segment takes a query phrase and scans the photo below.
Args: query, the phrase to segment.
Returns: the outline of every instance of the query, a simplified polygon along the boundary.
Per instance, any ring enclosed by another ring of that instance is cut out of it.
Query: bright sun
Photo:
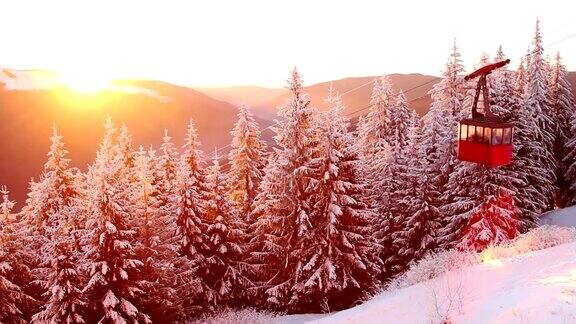
[[[104,90],[109,87],[111,83],[111,79],[94,71],[91,72],[87,71],[82,71],[80,72],[72,72],[60,73],[59,78],[60,83],[64,86],[74,91],[84,93],[93,93],[98,92]]]

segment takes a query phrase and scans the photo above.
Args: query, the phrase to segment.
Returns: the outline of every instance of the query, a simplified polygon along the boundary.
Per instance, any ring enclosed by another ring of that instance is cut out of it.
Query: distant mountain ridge
[[[272,119],[276,117],[277,108],[284,103],[288,96],[287,90],[244,86],[237,87],[213,88],[197,88],[201,91],[209,91],[209,95],[216,99],[228,102],[236,105],[245,102],[251,106],[256,115],[266,119]],[[369,104],[372,87],[371,81],[378,76],[363,77],[347,78],[314,84],[304,88],[305,92],[309,94],[313,105],[325,109],[324,100],[331,85],[343,95],[343,100],[346,107],[345,113],[350,114],[363,108],[361,113],[355,113],[350,117],[354,118],[366,112],[366,108]],[[396,91],[402,90],[407,91],[406,95],[410,105],[421,116],[427,113],[431,103],[431,99],[428,93],[440,79],[434,76],[418,74],[391,74],[390,78]],[[573,90],[573,93],[576,99],[576,72],[569,72],[567,78]],[[269,98],[265,100],[257,99],[251,101],[247,98]],[[262,94],[258,94],[261,88]],[[275,93],[279,95],[270,96]]]
[[[276,97],[286,94],[288,92],[286,89],[270,88],[254,86],[233,86],[231,87],[195,87],[195,89],[208,95],[216,99],[224,101],[238,106],[244,103],[248,104],[253,107],[257,107]]]
[[[372,82],[376,76],[368,76],[366,77],[352,77],[309,85],[304,90],[310,97],[313,105],[322,109],[326,108],[324,100],[327,96],[330,85],[343,94],[342,98],[346,108],[345,113],[349,114],[366,107],[369,103],[372,90]],[[258,97],[258,87],[227,87],[225,88],[209,88],[209,94],[214,98],[236,104],[245,101],[251,106],[255,114],[265,119],[273,119],[276,115],[277,108],[285,102],[289,95],[285,89],[274,89],[265,88],[262,95]],[[430,104],[430,98],[428,92],[439,79],[434,76],[418,74],[391,74],[390,78],[396,91],[402,90],[407,91],[413,89],[406,94],[408,100],[413,100],[409,105],[421,115],[426,113]],[[270,98],[266,100],[255,100],[251,102],[244,98],[255,98]],[[356,113],[352,117],[356,117],[362,113]],[[424,84],[424,85],[415,89],[411,88]],[[278,95],[272,96],[275,90]],[[201,92],[204,88],[198,88]]]
[[[110,115],[118,126],[125,122],[134,136],[135,149],[140,145],[147,147],[160,144],[164,127],[168,129],[176,144],[181,145],[188,119],[192,118],[197,126],[202,148],[208,154],[230,143],[230,132],[236,120],[237,106],[244,101],[254,110],[261,128],[265,128],[271,125],[278,107],[284,103],[288,95],[286,90],[247,86],[220,88],[202,88],[194,89],[159,81],[135,80],[118,80],[103,96],[74,94],[57,83],[52,72],[32,70],[28,71],[0,69],[0,153],[0,185],[7,185],[15,199],[21,203],[25,200],[29,179],[38,178],[49,148],[49,139],[52,122],[56,123],[64,139],[73,166],[84,168],[93,161],[97,147],[103,135],[103,120]],[[324,109],[323,100],[327,95],[330,84],[342,94],[349,114],[361,109],[366,109],[351,116],[355,118],[366,111],[372,89],[373,76],[336,80],[307,86],[305,90],[310,96],[314,106]],[[406,94],[409,100],[418,99],[409,104],[421,115],[426,113],[430,105],[430,97],[426,94],[438,80],[433,76],[414,74],[392,74],[391,78],[395,88],[405,90],[428,83]],[[570,72],[567,76],[576,96],[576,72]],[[268,130],[262,134],[267,141],[272,142],[272,133]]]

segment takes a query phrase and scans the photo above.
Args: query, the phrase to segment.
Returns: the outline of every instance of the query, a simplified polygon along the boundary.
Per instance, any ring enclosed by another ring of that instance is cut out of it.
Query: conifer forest
[[[54,124],[44,166],[29,184],[28,196],[21,211],[15,209],[8,188],[2,186],[0,204],[0,323],[183,323],[226,309],[250,308],[287,314],[327,313],[350,308],[377,294],[390,282],[426,256],[448,250],[477,251],[512,239],[535,228],[542,213],[576,204],[576,104],[561,55],[546,55],[538,23],[527,55],[488,75],[490,105],[494,114],[514,124],[512,163],[496,168],[458,160],[459,121],[470,116],[476,83],[467,79],[457,43],[447,52],[447,63],[437,62],[443,73],[430,92],[432,103],[426,115],[419,117],[402,91],[396,91],[388,75],[375,78],[366,111],[357,119],[345,113],[341,94],[332,87],[318,103],[310,100],[303,86],[302,71],[295,68],[289,73],[286,84],[290,98],[279,108],[272,128],[273,141],[265,141],[249,104],[239,105],[235,124],[230,145],[214,149],[202,147],[194,120],[181,120],[188,125],[185,138],[173,138],[169,129],[163,130],[162,145],[146,147],[134,142],[129,128],[120,120],[106,119],[93,162],[82,168],[71,167],[65,139]],[[504,46],[474,64],[474,68],[507,59]]]

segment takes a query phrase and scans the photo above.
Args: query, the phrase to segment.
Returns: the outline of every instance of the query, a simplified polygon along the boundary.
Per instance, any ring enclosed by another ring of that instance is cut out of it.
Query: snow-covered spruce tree
[[[482,203],[471,210],[465,226],[458,241],[456,247],[463,250],[481,251],[491,244],[498,244],[512,240],[519,234],[517,221],[516,209],[514,205],[513,191],[510,191],[501,186],[496,193],[488,194]]]
[[[383,76],[382,78],[376,79],[372,95],[370,112],[361,119],[358,128],[357,146],[366,163],[366,174],[369,180],[368,184],[371,188],[375,206],[379,214],[377,229],[375,234],[379,239],[379,243],[386,247],[382,256],[386,263],[386,268],[383,274],[388,277],[400,270],[397,255],[397,246],[393,244],[394,238],[394,233],[398,231],[405,215],[394,201],[398,198],[399,188],[402,182],[397,175],[403,167],[400,155],[407,142],[411,119],[410,108],[409,110],[405,96],[401,91],[398,95],[394,92],[388,76]]]
[[[28,322],[25,315],[22,310],[22,306],[29,297],[25,294],[20,286],[14,282],[12,278],[15,274],[15,263],[19,262],[13,258],[7,250],[5,246],[7,243],[3,234],[0,231],[0,323],[26,323]]]
[[[357,142],[358,148],[364,159],[371,160],[380,153],[378,150],[380,140],[384,140],[387,145],[393,145],[393,139],[395,131],[392,125],[392,113],[391,111],[397,100],[389,76],[385,75],[374,80],[374,85],[370,101],[370,109],[368,113],[360,118],[358,124],[358,133]]]
[[[136,258],[142,262],[143,266],[136,275],[144,293],[142,297],[142,308],[146,309],[152,321],[165,321],[165,314],[172,304],[170,298],[175,292],[164,280],[161,272],[169,268],[170,258],[174,257],[169,248],[164,246],[165,241],[161,242],[160,234],[165,228],[164,219],[160,213],[157,186],[159,182],[156,171],[156,160],[155,151],[151,149],[146,151],[141,146],[134,156],[134,167],[133,171],[134,181],[131,187],[131,200],[132,226],[137,229],[138,234],[134,243]]]
[[[564,175],[565,180],[567,188],[566,197],[565,199],[568,206],[576,204],[576,106],[573,102],[568,104],[565,109],[570,109],[570,104],[572,105],[572,114],[570,118],[570,128],[568,140],[566,146],[567,153],[564,159],[564,163],[566,164],[566,171]]]
[[[154,151],[150,149],[147,154],[147,163],[140,162],[136,164],[143,170],[149,170],[144,172],[136,170],[136,174],[140,174],[140,181],[148,179],[152,189],[149,193],[153,201],[152,208],[154,217],[150,217],[151,245],[146,248],[153,255],[148,264],[151,271],[147,273],[147,296],[144,300],[148,309],[154,309],[149,313],[154,322],[170,322],[186,320],[190,314],[183,303],[182,297],[191,295],[186,292],[198,282],[192,278],[192,264],[187,257],[179,253],[179,239],[174,235],[177,231],[177,213],[180,187],[178,179],[179,166],[179,155],[167,131],[165,129],[159,155],[156,157]],[[140,203],[142,211],[142,198]],[[143,236],[138,236],[141,241]],[[146,177],[141,176],[148,173]],[[146,164],[147,168],[142,168]],[[143,247],[148,245],[139,245]]]
[[[19,232],[15,239],[20,241],[21,250],[17,252],[19,260],[24,267],[19,274],[18,282],[28,294],[39,301],[43,300],[46,281],[50,265],[50,245],[52,233],[56,230],[57,222],[61,211],[71,205],[74,199],[78,195],[78,191],[73,174],[69,167],[70,160],[66,156],[68,152],[64,147],[62,136],[58,134],[55,124],[50,139],[51,144],[47,155],[48,159],[44,166],[38,181],[31,181],[27,200],[22,212],[22,217],[19,222],[20,224],[14,226]],[[39,303],[33,307],[23,310],[27,317],[38,312]]]
[[[86,260],[90,269],[90,278],[83,291],[92,303],[88,307],[87,322],[117,323],[122,322],[130,322],[147,323],[151,322],[149,316],[135,306],[141,304],[142,292],[136,274],[143,266],[142,262],[136,259],[135,250],[132,243],[135,232],[130,226],[127,210],[130,204],[121,179],[125,177],[124,158],[117,150],[114,142],[116,130],[109,118],[105,124],[105,134],[97,155],[95,163],[89,168],[87,181],[88,185],[87,199],[89,203],[87,226],[88,235],[84,243],[86,248]]]
[[[33,182],[26,205],[23,210],[23,216],[29,224],[33,226],[35,231],[42,235],[53,225],[55,215],[63,208],[70,205],[72,201],[78,194],[74,184],[74,177],[69,168],[70,159],[66,158],[67,152],[62,141],[62,136],[58,134],[56,126],[53,126],[52,136],[50,137],[51,145],[48,154],[48,160],[45,164],[40,178],[38,182]]]
[[[2,196],[0,223],[0,323],[27,323],[27,316],[23,312],[32,301],[32,298],[25,293],[20,283],[15,280],[21,277],[18,272],[22,267],[18,258],[18,252],[24,248],[16,239],[18,235],[14,228],[15,220],[11,214],[14,202],[9,199],[9,192],[3,185],[0,191]]]
[[[47,278],[47,292],[48,298],[43,306],[41,311],[32,317],[32,323],[85,323],[86,308],[88,304],[81,291],[83,283],[85,279],[80,268],[81,253],[78,249],[74,223],[72,223],[72,218],[77,211],[76,206],[70,206],[60,211],[57,229],[53,234],[51,239],[50,246],[51,257],[50,264],[51,268]]]
[[[553,204],[552,200],[555,194],[554,189],[554,184],[555,178],[553,173],[557,165],[554,153],[554,143],[555,139],[559,134],[558,127],[558,123],[547,99],[548,87],[546,76],[546,72],[548,63],[544,60],[543,53],[542,40],[539,25],[539,21],[537,21],[532,51],[530,57],[530,61],[527,67],[527,80],[524,101],[525,109],[532,112],[536,115],[536,121],[540,134],[536,134],[535,140],[539,142],[545,150],[545,154],[537,156],[544,168],[548,169],[546,182],[539,185],[549,196],[550,204],[544,208],[552,208]]]
[[[215,291],[217,305],[242,306],[240,303],[248,297],[247,290],[253,286],[252,282],[245,276],[244,250],[243,246],[246,242],[245,225],[239,216],[239,212],[227,195],[226,178],[220,166],[216,152],[213,163],[208,169],[207,176],[207,199],[205,203],[205,213],[209,223],[206,233],[209,238],[210,253],[207,257],[205,265],[201,265],[197,268],[196,275],[203,282]]]
[[[454,45],[441,81],[433,86],[430,92],[432,99],[432,104],[430,110],[423,119],[423,134],[420,145],[426,148],[424,155],[430,168],[429,169],[430,181],[441,191],[446,184],[456,162],[456,141],[458,137],[457,128],[458,120],[467,114],[463,108],[466,97],[465,85],[462,74],[464,70],[456,44]]]
[[[9,199],[9,192],[6,187],[7,186],[3,186],[1,187],[0,188],[0,194],[2,197],[2,201],[0,204],[0,231],[2,228],[2,223],[4,222],[11,221],[15,219],[14,215],[12,214],[12,210],[15,205],[15,202]]]
[[[249,221],[248,217],[251,213],[258,188],[263,176],[263,170],[266,163],[265,155],[266,145],[260,138],[260,131],[257,124],[248,107],[244,104],[239,107],[238,119],[232,131],[232,148],[228,156],[230,163],[230,169],[228,176],[230,195],[233,201],[241,212],[241,216],[245,221]]]
[[[135,223],[139,233],[138,237],[140,253],[146,269],[152,271],[150,262],[154,253],[153,249],[157,242],[158,238],[155,233],[153,221],[158,217],[158,205],[156,188],[154,184],[155,180],[154,167],[154,152],[146,152],[141,145],[134,158],[134,171],[135,181],[133,185],[131,194],[134,205],[133,211],[136,222]]]
[[[292,311],[322,311],[327,312],[346,308],[368,297],[379,288],[379,276],[383,266],[380,256],[381,247],[377,244],[373,234],[376,215],[368,204],[369,198],[364,175],[353,138],[347,130],[349,122],[342,114],[344,109],[340,96],[331,89],[327,101],[330,109],[322,118],[320,138],[321,149],[320,158],[319,179],[314,190],[315,201],[310,218],[311,230],[301,238],[301,247],[291,252],[297,261],[295,274],[290,289],[291,298],[288,302],[288,309]]]
[[[571,121],[576,111],[576,105],[570,84],[568,82],[566,69],[562,63],[560,53],[558,52],[548,78],[549,96],[549,102],[551,110],[557,121],[559,133],[555,142],[554,152],[559,163],[557,178],[559,190],[560,190],[556,204],[562,207],[576,203],[574,195],[576,187],[572,189],[573,179],[565,176],[574,161],[573,149],[574,145],[572,138],[574,133],[571,130]]]
[[[357,149],[363,162],[364,173],[367,177],[367,184],[370,188],[371,205],[375,207],[377,212],[382,212],[388,206],[387,201],[389,190],[382,191],[383,188],[391,189],[389,181],[390,169],[390,163],[396,156],[395,152],[391,152],[397,145],[396,130],[392,124],[398,120],[393,120],[394,116],[392,111],[399,100],[393,90],[389,75],[384,75],[374,80],[374,85],[370,99],[370,108],[367,114],[358,120],[358,134],[356,140]],[[391,238],[390,234],[394,229],[389,225],[394,223],[393,216],[390,211],[385,211],[379,218],[379,228],[376,232],[381,244],[387,247],[385,259],[395,254],[391,246]],[[383,271],[386,275],[390,271]]]
[[[414,116],[409,109],[404,94],[400,92],[394,105],[390,110],[391,121],[390,126],[393,133],[389,141],[382,140],[377,144],[380,148],[372,163],[372,185],[377,202],[377,206],[379,215],[375,235],[378,239],[380,244],[385,247],[381,256],[385,263],[384,276],[388,278],[403,270],[406,264],[399,256],[398,250],[401,248],[398,244],[399,235],[403,228],[407,215],[407,206],[397,203],[405,196],[408,174],[412,157],[407,156],[410,129],[415,123]]]
[[[168,134],[167,130],[165,130],[162,143],[160,147],[160,151],[156,165],[157,181],[158,201],[160,212],[163,216],[172,217],[176,213],[177,193],[177,176],[179,156],[178,152],[172,141],[172,139]]]
[[[399,232],[395,241],[398,247],[398,258],[402,261],[402,265],[406,265],[423,257],[428,253],[436,252],[439,244],[438,239],[441,226],[441,216],[434,197],[439,197],[439,192],[434,192],[435,188],[429,179],[427,159],[423,155],[424,148],[419,146],[422,130],[416,122],[411,129],[409,139],[403,154],[406,168],[402,169],[401,177],[404,182],[399,193],[398,205],[405,209],[406,216]]]
[[[490,101],[491,110],[500,117],[505,120],[511,120],[516,115],[520,105],[520,97],[515,89],[516,83],[516,77],[514,72],[509,70],[505,67],[496,70],[488,76]],[[505,60],[506,56],[503,51],[502,46],[499,46],[494,61],[499,62]]]
[[[515,119],[515,154],[512,166],[517,172],[525,174],[526,186],[517,192],[517,206],[521,209],[520,219],[523,232],[534,226],[536,216],[553,207],[556,190],[555,183],[556,179],[555,175],[558,165],[553,153],[553,148],[558,125],[551,116],[547,93],[547,84],[544,72],[544,64],[542,42],[538,23],[537,23],[532,52],[527,66],[525,91],[522,102]]]
[[[475,68],[476,69],[480,68],[489,64],[491,64],[491,62],[489,54],[485,52],[483,52],[479,61]]]
[[[294,69],[287,84],[292,96],[278,109],[281,120],[277,120],[274,129],[276,143],[278,147],[274,149],[274,155],[266,169],[260,192],[257,197],[256,207],[251,216],[256,218],[255,235],[251,240],[253,247],[250,263],[257,264],[260,270],[261,290],[271,307],[295,312],[313,308],[317,301],[311,306],[305,296],[301,296],[296,289],[297,278],[303,266],[300,255],[307,246],[306,238],[312,235],[314,229],[311,218],[314,207],[313,194],[318,182],[319,152],[317,140],[318,134],[317,130],[316,111],[312,109],[307,95],[303,92],[300,74]]]
[[[116,146],[117,153],[121,161],[125,168],[133,168],[135,165],[135,152],[133,151],[132,144],[133,140],[131,135],[126,124],[122,124],[120,131],[118,135],[118,140]],[[134,176],[132,173],[129,175]]]
[[[463,68],[458,50],[455,43],[454,45],[441,81],[435,85],[430,92],[432,99],[432,104],[428,113],[424,116],[422,134],[418,145],[423,148],[422,156],[424,160],[421,165],[427,166],[425,170],[429,184],[429,200],[435,207],[439,208],[451,199],[450,194],[446,192],[446,186],[457,162],[456,157],[457,140],[458,136],[457,129],[458,121],[466,115],[464,105],[466,98],[466,92],[462,74]],[[445,242],[437,242],[443,246]]]
[[[559,52],[557,52],[554,63],[551,68],[548,78],[549,96],[549,103],[552,113],[556,118],[559,125],[559,132],[555,152],[560,157],[565,155],[559,153],[563,153],[562,148],[564,148],[570,134],[570,120],[576,108],[576,104],[574,98],[571,87],[567,79],[567,72]]]
[[[524,56],[521,60],[516,72],[515,85],[515,90],[517,95],[521,97],[524,95],[524,92],[526,84],[526,74],[525,63],[526,59]]]
[[[507,168],[490,168],[482,165],[465,162],[461,162],[457,166],[448,183],[447,190],[452,193],[452,200],[440,209],[448,216],[446,225],[442,230],[444,248],[457,247],[463,249],[479,249],[485,247],[490,243],[497,243],[514,238],[518,233],[518,210],[514,201],[515,189],[523,185],[522,177],[513,169]]]
[[[202,168],[204,163],[202,153],[199,149],[198,137],[194,123],[190,119],[185,139],[184,150],[178,171],[178,195],[176,229],[175,238],[179,253],[181,257],[178,262],[180,266],[177,270],[176,280],[179,285],[178,294],[182,299],[178,307],[184,317],[205,312],[213,312],[217,299],[217,295],[214,289],[198,278],[195,273],[206,267],[208,262],[207,257],[210,252],[210,245],[207,233],[208,224],[206,218],[205,204],[207,193],[205,174]],[[189,265],[193,267],[194,274],[192,274]]]

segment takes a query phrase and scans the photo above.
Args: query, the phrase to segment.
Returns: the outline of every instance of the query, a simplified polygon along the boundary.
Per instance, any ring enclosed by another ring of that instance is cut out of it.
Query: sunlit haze
[[[109,78],[136,78],[157,79],[189,86],[257,85],[271,87],[282,86],[292,66],[299,66],[307,84],[340,78],[388,73],[420,73],[438,75],[442,69],[452,42],[456,38],[466,66],[471,68],[485,51],[492,55],[500,43],[515,66],[530,44],[536,19],[540,17],[546,54],[553,55],[560,49],[569,70],[576,70],[576,37],[560,41],[576,32],[575,1],[490,1],[474,2],[451,1],[173,1],[2,1],[0,5],[2,38],[0,66],[19,69],[37,68],[54,70],[77,82],[80,88],[90,88]]]

